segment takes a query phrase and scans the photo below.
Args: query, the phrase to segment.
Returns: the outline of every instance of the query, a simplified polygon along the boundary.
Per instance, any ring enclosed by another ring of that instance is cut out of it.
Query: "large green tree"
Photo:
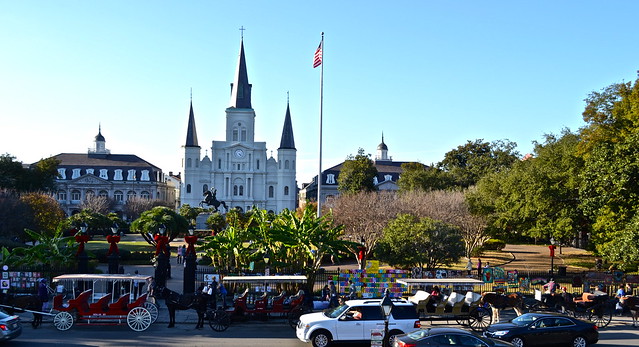
[[[15,160],[15,157],[8,154],[0,155],[0,188],[11,189],[19,191],[49,191],[54,189],[55,183],[55,179],[58,175],[57,168],[60,162],[54,158],[43,159],[25,169],[22,163]]]
[[[490,217],[494,235],[508,240],[522,236],[545,240],[553,239],[566,242],[578,239],[588,232],[588,222],[579,206],[579,198],[580,174],[583,168],[583,161],[577,153],[578,135],[565,129],[561,136],[546,135],[544,143],[536,143],[533,155],[514,164],[511,169],[488,175],[481,179],[477,185],[477,189],[468,193],[467,198],[472,210]]]
[[[439,168],[449,173],[454,181],[456,186],[467,188],[475,184],[482,177],[489,173],[498,172],[507,169],[518,159],[520,155],[516,150],[517,144],[508,140],[499,140],[491,142],[487,142],[482,139],[468,142],[446,153],[444,159],[437,164]]]
[[[449,266],[457,262],[464,253],[464,245],[458,228],[448,224],[427,217],[421,218],[407,214],[401,214],[396,219],[392,220],[384,230],[383,236],[378,242],[374,252],[377,259],[388,263],[392,266],[399,266],[405,268],[416,266],[428,269],[435,269],[445,266]]]
[[[422,191],[428,191],[445,189],[449,188],[455,184],[452,175],[448,172],[435,167],[429,167],[420,163],[414,162],[401,164],[402,171],[401,175],[397,183],[399,187],[400,193],[419,190]]]
[[[343,194],[356,193],[362,191],[373,191],[377,190],[373,180],[378,173],[378,172],[371,158],[371,154],[366,154],[362,148],[359,148],[357,156],[350,155],[343,164],[338,177],[338,191]]]
[[[156,246],[156,243],[153,237],[159,230],[160,226],[163,225],[166,229],[167,235],[169,238],[169,242],[179,235],[187,232],[189,227],[189,223],[186,218],[185,218],[173,210],[163,206],[158,206],[147,211],[143,212],[139,218],[132,222],[130,229],[134,232],[140,233],[149,244]]]

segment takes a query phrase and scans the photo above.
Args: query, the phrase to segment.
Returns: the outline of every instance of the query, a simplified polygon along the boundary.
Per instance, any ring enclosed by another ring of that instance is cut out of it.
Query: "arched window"
[[[290,187],[286,186],[284,188],[284,195],[287,196],[289,195],[289,188]]]
[[[147,191],[142,191],[140,195],[141,198],[144,199],[149,200],[150,198],[150,193]]]
[[[81,194],[79,190],[72,190],[71,193],[71,200],[74,201],[79,201],[81,198]]]
[[[235,185],[233,187],[233,195],[236,196],[238,195],[238,187],[239,186]]]
[[[274,196],[274,188],[273,186],[269,186],[268,191],[268,196],[269,198],[273,198]]]
[[[290,165],[288,160],[286,160],[285,163],[285,169],[289,169],[289,167]]]
[[[135,198],[136,196],[136,195],[135,191],[128,191],[127,194],[127,201],[128,201]]]
[[[239,195],[242,196],[243,196],[244,191],[243,186],[239,186]]]
[[[67,199],[67,192],[64,190],[59,190],[57,196],[57,200],[60,201],[66,201]]]
[[[186,192],[189,193],[191,193],[191,185],[189,184],[187,184],[186,188]]]
[[[188,158],[187,161],[187,167],[190,168],[192,164],[192,162],[191,158]]]
[[[207,192],[209,189],[207,184],[204,184],[202,189],[203,193]]]
[[[123,200],[123,192],[121,191],[115,191],[114,194],[114,200],[119,203],[121,203]]]
[[[90,190],[87,190],[85,193],[85,199],[87,199],[95,197],[95,195],[94,191]]]
[[[238,129],[236,128],[234,128],[232,134],[232,141],[238,141]]]
[[[105,190],[100,190],[98,195],[101,197],[108,197],[108,192]]]

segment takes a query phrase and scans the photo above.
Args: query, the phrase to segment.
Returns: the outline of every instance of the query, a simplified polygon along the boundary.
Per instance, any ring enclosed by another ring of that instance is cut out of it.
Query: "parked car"
[[[383,334],[385,323],[385,317],[380,306],[381,299],[360,299],[356,300],[348,300],[342,305],[319,312],[302,315],[296,328],[296,335],[302,342],[311,342],[314,347],[327,347],[333,342],[362,342],[371,341],[371,335],[379,336]],[[406,300],[402,299],[393,299],[393,306],[389,319],[389,332],[385,339],[392,342],[395,336],[420,328],[420,321],[414,305]]]
[[[432,346],[446,345],[447,346],[462,346],[485,347],[513,347],[511,343],[505,341],[483,337],[462,329],[454,328],[429,328],[414,331],[403,335],[399,335],[395,337],[395,341],[393,347],[409,347]]]
[[[0,341],[5,341],[13,339],[21,335],[22,329],[19,317],[14,315],[9,315],[2,311],[0,311]]]
[[[599,338],[598,328],[594,323],[585,321],[564,315],[552,313],[526,313],[506,323],[493,324],[484,332],[484,336],[494,338],[510,341],[517,347],[560,344],[565,346],[584,347],[597,342]]]

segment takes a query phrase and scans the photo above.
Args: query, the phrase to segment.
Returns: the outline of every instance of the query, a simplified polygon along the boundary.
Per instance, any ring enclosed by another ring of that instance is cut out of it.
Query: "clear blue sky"
[[[308,182],[318,171],[319,68],[312,69],[312,56],[320,40],[320,32],[325,32],[323,169],[337,164],[361,148],[374,156],[383,131],[389,154],[397,161],[419,161],[428,165],[442,160],[445,153],[471,139],[516,141],[521,154],[532,151],[532,141],[541,141],[545,133],[559,133],[564,126],[575,130],[584,124],[581,115],[587,95],[613,83],[636,80],[639,63],[637,28],[639,1],[175,1],[58,1],[0,0],[0,151],[28,163],[63,152],[84,153],[92,144],[100,123],[111,153],[135,154],[167,171],[179,172],[185,136],[191,87],[200,146],[208,149],[212,140],[224,140],[225,113],[237,60],[242,25],[256,121],[256,141],[266,141],[269,152],[279,147],[288,90],[298,157],[298,183]]]

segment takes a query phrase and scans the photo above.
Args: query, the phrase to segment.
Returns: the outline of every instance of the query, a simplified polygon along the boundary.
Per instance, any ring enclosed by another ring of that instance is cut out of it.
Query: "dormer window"
[[[150,181],[149,172],[149,170],[142,170],[141,173],[141,181]]]
[[[108,169],[100,169],[100,173],[99,177],[106,180],[107,178],[108,180]]]
[[[86,169],[86,174],[89,174],[94,175],[94,169]]]
[[[80,168],[76,168],[72,170],[72,175],[71,179],[75,179],[79,177],[80,177],[81,168],[80,170]]]
[[[116,169],[114,172],[114,180],[123,180],[122,171],[122,169]]]
[[[66,169],[62,168],[60,168],[56,171],[58,171],[58,175],[59,177],[57,178],[62,179],[66,179]]]
[[[135,181],[136,179],[136,170],[132,169],[130,169],[129,171],[128,169],[128,173],[127,180],[130,181]]]

